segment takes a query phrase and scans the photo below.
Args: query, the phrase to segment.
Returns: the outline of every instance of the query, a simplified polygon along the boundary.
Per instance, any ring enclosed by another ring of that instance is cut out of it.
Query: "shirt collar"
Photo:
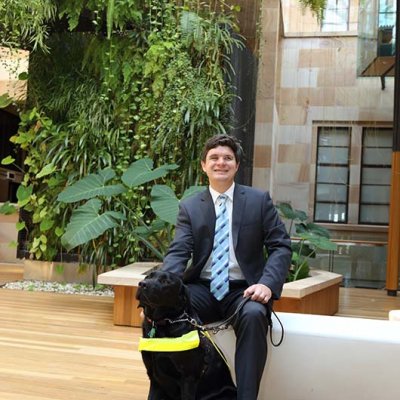
[[[229,189],[224,192],[225,193],[220,193],[214,189],[210,186],[209,185],[209,190],[213,200],[213,203],[216,204],[218,196],[222,194],[225,194],[228,198],[229,200],[233,202],[233,195],[235,186],[235,182],[233,182]]]

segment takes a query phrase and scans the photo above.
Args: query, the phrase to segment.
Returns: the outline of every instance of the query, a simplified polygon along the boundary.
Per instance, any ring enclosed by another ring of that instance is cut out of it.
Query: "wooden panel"
[[[136,298],[137,287],[121,286],[114,286],[114,293],[115,297],[114,302],[114,324],[118,325],[140,327],[141,325],[141,320],[140,315],[141,309],[138,308],[138,302]]]
[[[279,300],[274,302],[274,310],[277,311],[299,313],[325,315],[333,315],[338,312],[339,302],[339,283],[319,291],[312,293],[301,298],[283,297]]]
[[[390,202],[390,216],[388,238],[388,250],[386,276],[386,289],[392,293],[392,294],[397,293],[399,278],[400,254],[400,245],[399,247],[400,239],[400,181],[399,177],[400,173],[400,151],[394,151],[392,155],[391,195]]]

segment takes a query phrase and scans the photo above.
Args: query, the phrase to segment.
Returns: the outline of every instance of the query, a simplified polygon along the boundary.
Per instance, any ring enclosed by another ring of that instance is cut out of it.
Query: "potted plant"
[[[280,203],[277,207],[282,217],[288,224],[288,231],[292,238],[292,260],[287,283],[284,284],[282,295],[280,300],[274,303],[274,308],[278,311],[293,312],[328,315],[332,315],[336,313],[338,309],[339,295],[339,287],[342,280],[342,276],[338,274],[326,271],[310,269],[310,260],[314,258],[319,250],[332,251],[336,251],[337,245],[330,238],[330,234],[328,230],[314,223],[308,221],[308,216],[304,211],[293,209],[289,203]]]

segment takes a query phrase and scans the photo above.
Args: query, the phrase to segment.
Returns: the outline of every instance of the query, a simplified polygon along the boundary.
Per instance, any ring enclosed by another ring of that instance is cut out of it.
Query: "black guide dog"
[[[213,343],[199,332],[200,340],[200,345],[191,350],[167,352],[163,351],[142,351],[142,356],[150,381],[150,388],[148,400],[236,400],[236,388],[234,384],[228,367]],[[179,277],[172,273],[159,270],[150,273],[139,285],[136,296],[139,303],[139,307],[143,307],[144,315],[143,328],[143,338],[177,338],[197,328],[198,319],[192,308],[187,288]]]

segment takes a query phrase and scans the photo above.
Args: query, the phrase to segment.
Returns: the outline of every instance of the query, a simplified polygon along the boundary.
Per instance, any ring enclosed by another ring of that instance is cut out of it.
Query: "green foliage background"
[[[222,1],[110,0],[7,0],[0,2],[0,45],[31,50],[28,80],[28,101],[21,113],[20,131],[12,140],[26,153],[24,182],[18,194],[19,206],[31,215],[30,224],[20,224],[18,229],[27,229],[28,248],[34,258],[50,260],[63,251],[60,238],[71,215],[71,206],[57,201],[58,194],[68,185],[88,174],[111,166],[119,176],[137,159],[149,157],[157,164],[176,164],[180,167],[163,180],[179,195],[189,186],[201,183],[198,157],[204,141],[213,134],[225,132],[229,125],[232,91],[227,78],[231,72],[229,56],[235,46],[242,44],[230,34],[236,30],[235,8]],[[132,232],[139,220],[151,225],[154,219],[149,204],[150,187],[140,186],[119,195],[119,204],[111,203],[111,198],[103,202],[103,211],[113,209],[126,215],[126,221],[80,249],[83,260],[111,266],[126,264],[147,256]]]
[[[233,70],[228,58],[235,47],[244,45],[231,34],[237,30],[236,13],[240,9],[228,0],[0,0],[0,45],[13,49],[30,49],[29,74],[22,74],[20,79],[28,79],[28,100],[20,111],[21,122],[19,132],[11,140],[25,152],[24,181],[17,194],[18,205],[29,218],[16,224],[18,229],[27,231],[26,247],[33,258],[51,260],[65,251],[60,240],[71,217],[73,205],[57,201],[57,197],[64,189],[87,175],[109,167],[116,171],[116,182],[134,161],[149,157],[156,166],[177,164],[179,168],[153,183],[167,184],[178,199],[189,186],[203,183],[198,159],[201,149],[208,136],[228,131],[233,93],[229,80]],[[133,187],[114,197],[103,196],[99,213],[116,212],[124,216],[119,224],[102,235],[79,248],[81,259],[99,265],[118,266],[149,256],[146,249],[156,247],[160,250],[170,238],[172,227],[157,220],[150,206],[151,185]],[[325,0],[298,0],[322,19]],[[8,106],[11,100],[6,94],[0,93],[0,107]],[[144,248],[138,239],[138,228],[143,230],[148,246]],[[4,204],[0,212],[12,212],[11,204]],[[9,165],[14,160],[11,154],[1,162]]]

